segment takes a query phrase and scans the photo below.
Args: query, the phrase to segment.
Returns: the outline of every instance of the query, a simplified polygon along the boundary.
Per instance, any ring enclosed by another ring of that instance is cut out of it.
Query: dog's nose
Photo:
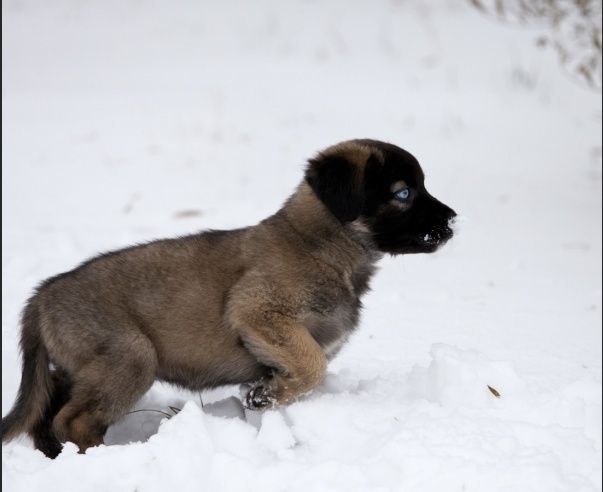
[[[446,209],[445,213],[444,213],[442,218],[447,219],[445,220],[450,220],[456,217],[457,215],[455,211],[449,207],[448,208],[445,204],[444,206]]]
[[[444,244],[453,237],[454,233],[451,225],[457,215],[455,211],[446,205],[438,201],[438,207],[437,216],[439,224],[440,225],[436,226],[438,242],[442,245]]]
[[[432,199],[437,203],[437,210],[436,214],[437,218],[441,220],[446,221],[450,220],[457,216],[456,212],[452,209],[446,205],[436,199]]]

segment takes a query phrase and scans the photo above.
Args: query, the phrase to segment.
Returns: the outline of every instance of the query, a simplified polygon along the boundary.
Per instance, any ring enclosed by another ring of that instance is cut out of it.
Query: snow
[[[97,252],[208,228],[230,228],[252,224],[275,212],[300,181],[305,160],[327,146],[349,138],[374,138],[393,142],[412,152],[424,166],[429,192],[468,219],[456,222],[457,237],[435,254],[383,259],[365,304],[361,326],[331,364],[323,384],[287,407],[255,413],[241,407],[241,388],[222,388],[197,395],[157,383],[128,416],[108,430],[105,444],[82,455],[69,443],[54,462],[35,450],[27,437],[3,445],[2,484],[9,491],[319,491],[601,491],[601,357],[601,93],[586,89],[562,72],[554,52],[536,47],[537,29],[503,26],[460,0],[353,1],[269,0],[98,2],[13,0],[2,4],[2,233],[2,414],[12,407],[20,378],[18,315],[32,289],[44,278],[69,269]]]

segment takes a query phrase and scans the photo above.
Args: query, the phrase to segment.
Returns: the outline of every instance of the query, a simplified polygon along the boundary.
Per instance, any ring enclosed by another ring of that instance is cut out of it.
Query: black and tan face
[[[456,215],[453,210],[430,195],[424,186],[424,174],[417,160],[409,153],[394,145],[374,140],[354,140],[329,148],[311,161],[306,178],[320,199],[342,223],[360,220],[369,230],[378,249],[384,253],[397,254],[430,253],[435,251],[452,237],[451,221]]]
[[[454,211],[429,194],[425,187],[423,171],[415,158],[409,153],[393,145],[381,143],[373,143],[383,156],[383,164],[369,163],[365,170],[365,204],[361,215],[367,222],[377,245],[381,251],[393,254],[428,253],[435,251],[452,237],[451,220],[457,215]]]

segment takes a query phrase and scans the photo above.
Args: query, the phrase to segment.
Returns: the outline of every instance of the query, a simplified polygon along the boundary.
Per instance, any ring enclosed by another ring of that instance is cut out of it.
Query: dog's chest
[[[351,332],[344,332],[346,333],[341,333],[339,337],[332,340],[328,343],[322,347],[327,360],[330,360],[335,357],[348,340]]]
[[[360,303],[357,301],[351,304],[346,303],[334,306],[327,314],[312,316],[307,320],[306,325],[313,337],[322,348],[327,358],[330,359],[336,355],[349,338],[351,334],[355,329],[358,323]]]
[[[314,291],[312,310],[313,314],[306,325],[314,338],[322,348],[328,360],[332,359],[341,349],[357,326],[359,322],[361,306],[360,298],[368,289],[369,281],[374,269],[369,262],[345,276],[342,280],[330,288],[319,288]]]

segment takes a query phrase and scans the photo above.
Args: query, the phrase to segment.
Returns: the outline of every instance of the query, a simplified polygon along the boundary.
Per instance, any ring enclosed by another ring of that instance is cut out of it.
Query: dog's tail
[[[23,360],[22,377],[16,401],[10,412],[2,418],[1,429],[3,442],[11,440],[23,433],[32,434],[36,426],[44,419],[44,415],[50,405],[54,384],[49,366],[50,360],[42,340],[40,330],[40,317],[38,309],[35,304],[35,299],[32,299],[24,309],[21,321],[22,326],[21,347]]]

